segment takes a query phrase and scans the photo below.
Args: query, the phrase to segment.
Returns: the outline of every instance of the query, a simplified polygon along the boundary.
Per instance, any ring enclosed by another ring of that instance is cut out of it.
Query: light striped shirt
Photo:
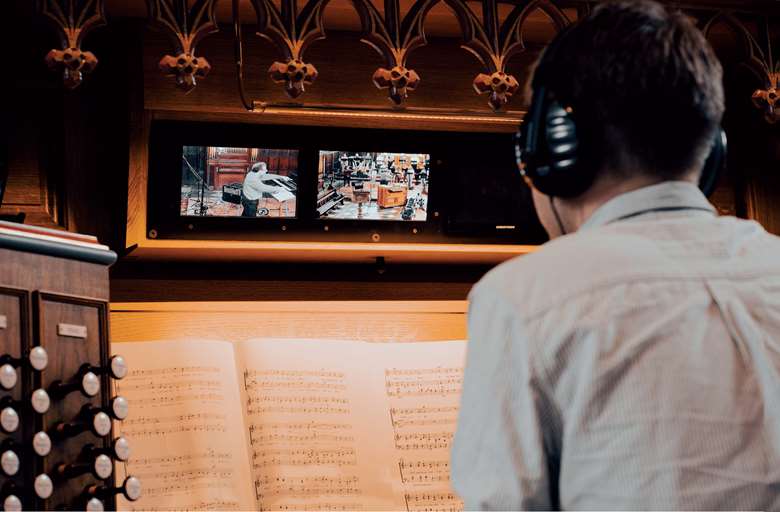
[[[758,223],[717,215],[694,184],[668,182],[620,195],[599,208],[579,232],[552,241],[533,254],[506,263],[493,270],[472,290],[469,317],[469,344],[460,417],[452,452],[452,484],[470,509],[710,509],[758,509],[780,511],[780,238],[767,234]]]

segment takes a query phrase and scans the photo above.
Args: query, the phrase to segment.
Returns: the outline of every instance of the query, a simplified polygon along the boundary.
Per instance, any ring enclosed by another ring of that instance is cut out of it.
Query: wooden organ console
[[[116,260],[116,255],[93,237],[0,221],[0,333],[0,504],[4,510],[100,510],[116,508],[116,495],[121,493],[129,500],[137,499],[141,493],[140,480],[131,476],[118,483],[114,477],[115,461],[126,461],[130,454],[129,442],[121,437],[114,439],[112,421],[122,421],[128,414],[128,401],[120,396],[112,396],[112,380],[122,378],[129,372],[124,360],[120,355],[111,356],[108,335],[108,266]]]

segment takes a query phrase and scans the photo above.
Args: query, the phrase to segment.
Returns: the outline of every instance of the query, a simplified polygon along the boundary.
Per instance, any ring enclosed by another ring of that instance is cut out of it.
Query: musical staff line
[[[214,450],[210,449],[203,452],[199,452],[174,456],[145,457],[143,458],[137,457],[133,457],[128,464],[133,466],[174,464],[179,465],[204,459],[212,461],[217,464],[224,463],[232,463],[232,455],[228,452],[217,452]]]

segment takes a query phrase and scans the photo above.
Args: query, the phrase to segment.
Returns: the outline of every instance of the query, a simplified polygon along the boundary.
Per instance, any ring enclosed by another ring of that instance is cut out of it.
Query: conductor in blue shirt
[[[550,44],[534,72],[532,102],[517,141],[520,168],[532,188],[535,207],[552,240],[532,254],[508,262],[488,273],[470,294],[469,341],[459,421],[452,451],[452,482],[468,509],[689,510],[780,510],[780,241],[755,222],[717,215],[702,190],[711,191],[726,146],[720,128],[724,105],[721,65],[703,35],[686,15],[650,1],[622,0],[603,3]]]

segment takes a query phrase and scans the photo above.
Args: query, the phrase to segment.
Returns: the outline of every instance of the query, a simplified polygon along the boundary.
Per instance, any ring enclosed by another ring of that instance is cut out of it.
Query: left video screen
[[[183,146],[181,164],[181,202],[180,215],[184,217],[237,217],[260,218],[296,218],[299,151],[290,149],[271,149],[256,147]]]

